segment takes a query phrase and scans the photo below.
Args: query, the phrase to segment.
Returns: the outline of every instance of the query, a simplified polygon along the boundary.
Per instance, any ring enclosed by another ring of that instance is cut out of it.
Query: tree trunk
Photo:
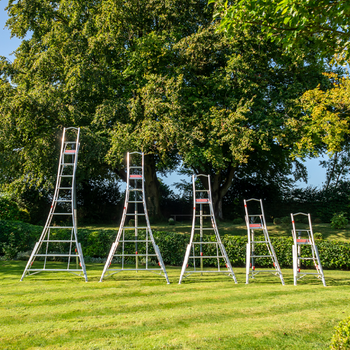
[[[160,218],[162,215],[160,205],[160,187],[156,172],[155,160],[153,155],[145,155],[145,166],[144,170],[145,184],[145,193],[147,205],[148,213],[150,217]]]

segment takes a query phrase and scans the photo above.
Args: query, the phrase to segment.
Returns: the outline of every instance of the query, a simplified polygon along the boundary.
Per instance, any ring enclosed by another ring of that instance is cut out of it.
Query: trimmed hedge
[[[42,231],[42,227],[14,221],[0,221],[0,255],[12,258],[15,256],[14,252],[24,252],[33,249],[35,243],[39,238]],[[190,234],[181,234],[173,232],[162,232],[154,231],[153,235],[162,255],[165,264],[177,266],[181,266],[183,261],[186,248],[190,238]],[[83,250],[84,256],[95,258],[106,258],[110,249],[112,243],[116,239],[117,230],[102,230],[78,229],[78,239],[82,246]],[[316,240],[322,264],[324,269],[350,269],[350,243],[326,240]],[[226,235],[221,238],[233,266],[245,266],[245,262],[246,246],[247,240],[246,236],[232,236]],[[292,268],[292,247],[293,241],[291,237],[275,237],[271,239],[281,267],[286,268]],[[265,267],[271,266],[269,259],[256,259],[256,266]],[[215,245],[203,245],[209,254],[215,254]],[[258,245],[255,253],[263,255],[266,251],[265,245]],[[64,238],[64,230],[58,230],[55,234],[56,239]],[[215,241],[215,236],[205,236],[203,241]],[[132,244],[126,247],[126,252],[132,253],[134,248]],[[205,259],[205,263],[215,265],[215,259]],[[304,256],[312,254],[306,250],[311,247],[303,247]],[[311,267],[311,261],[306,261],[304,267]],[[145,248],[141,246],[137,249],[141,254]],[[6,249],[10,252],[6,255]],[[142,235],[141,231],[138,235]]]

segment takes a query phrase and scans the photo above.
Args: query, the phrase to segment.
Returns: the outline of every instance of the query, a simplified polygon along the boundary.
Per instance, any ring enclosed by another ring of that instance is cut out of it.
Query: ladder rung
[[[68,190],[72,190],[72,187],[60,187],[57,189]]]
[[[67,226],[50,226],[47,228],[53,229],[57,229],[55,228],[60,229],[72,229],[75,227]]]
[[[142,166],[129,166],[129,169],[142,169]]]
[[[314,275],[323,276],[322,273],[312,273],[304,272],[300,271],[302,272],[298,272],[298,275]]]
[[[50,243],[61,243],[59,242],[66,243],[72,243],[70,242],[75,243],[76,241],[74,240],[44,240],[41,242]]]
[[[138,214],[132,213],[127,213],[124,215],[131,216],[136,216],[134,215],[139,216],[144,216],[147,214],[143,213],[136,213]]]
[[[141,257],[154,256],[158,256],[155,254],[139,254],[133,253],[135,254],[116,254],[113,256],[118,257],[128,256],[131,257],[129,256],[135,257],[139,256]]]
[[[67,200],[58,199],[54,201],[58,202],[72,202],[72,200],[68,200]]]
[[[210,228],[193,228],[196,230],[211,230],[215,229],[212,227]]]
[[[195,255],[197,256],[189,256],[189,258],[197,258],[195,259],[202,258],[214,258],[212,259],[219,258],[224,258],[224,256],[201,256]]]
[[[219,245],[217,244],[221,244],[223,243],[215,242],[192,242],[192,244],[214,244]]]
[[[125,268],[115,269],[108,269],[108,271],[162,271],[162,268],[140,268],[136,269],[132,268],[127,268],[123,267]],[[119,264],[121,263],[116,263]]]
[[[42,257],[75,257],[78,255],[74,254],[63,254],[50,253],[46,254],[35,254],[35,256]]]
[[[195,217],[209,217],[213,216],[209,214],[202,214],[204,215],[196,214]]]
[[[73,177],[73,175],[60,175],[60,177]]]
[[[72,215],[72,213],[52,213],[52,215]]]
[[[268,258],[266,257],[272,258],[272,255],[251,255],[251,258]]]
[[[69,271],[78,272],[82,272],[82,269],[46,269],[48,268],[38,269],[28,268],[27,271],[40,271],[57,272],[71,272]]]
[[[143,227],[139,226],[138,227],[132,226],[124,226],[123,229],[136,229],[134,228],[139,229],[146,229],[149,227],[145,226],[141,226]]]
[[[142,189],[141,189],[135,188],[137,189],[129,189],[129,192],[136,192],[137,191],[142,192]]]
[[[129,201],[126,203],[143,203],[143,201]]]
[[[143,176],[141,175],[136,174],[133,174],[129,175],[129,177],[130,179],[134,179],[138,180],[143,178]]]
[[[299,260],[318,260],[315,258],[309,257],[311,258],[303,257],[298,257]]]
[[[150,240],[119,240],[119,242],[153,242]]]
[[[260,244],[265,243],[269,243],[269,241],[253,241],[250,243],[255,244]]]
[[[76,164],[74,163],[61,163],[61,165],[65,165],[66,167],[66,165],[73,166]]]

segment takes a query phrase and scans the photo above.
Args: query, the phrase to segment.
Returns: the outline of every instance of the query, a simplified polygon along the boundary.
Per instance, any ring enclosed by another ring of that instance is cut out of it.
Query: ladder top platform
[[[250,224],[249,227],[252,228],[262,228],[264,227],[260,224]]]
[[[76,150],[66,150],[65,149],[64,154],[75,154],[76,152]]]
[[[196,203],[208,203],[209,201],[209,199],[207,198],[199,198],[201,199],[196,199]]]
[[[297,243],[310,244],[310,240],[308,239],[297,239]]]
[[[142,178],[142,175],[133,174],[129,176],[131,177],[129,178]]]

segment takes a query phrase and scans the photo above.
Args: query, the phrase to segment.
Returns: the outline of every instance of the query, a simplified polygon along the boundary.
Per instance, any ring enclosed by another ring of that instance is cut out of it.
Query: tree
[[[158,146],[165,150],[175,146],[185,165],[191,172],[211,174],[214,208],[217,217],[223,219],[222,201],[241,165],[263,156],[271,164],[276,161],[274,154],[279,153],[286,164],[285,169],[291,171],[292,161],[289,157],[294,141],[298,139],[298,135],[287,128],[287,121],[293,117],[297,119],[302,115],[296,99],[305,91],[325,79],[321,73],[324,68],[322,63],[317,64],[311,52],[303,58],[293,54],[285,54],[280,46],[265,40],[260,33],[237,30],[233,37],[229,38],[217,33],[215,25],[211,24],[175,43],[172,53],[176,58],[169,60],[170,64],[166,75],[154,74],[148,77],[148,82],[140,92],[145,112],[149,119],[146,125],[151,125],[161,135]],[[130,131],[128,138],[136,137],[134,131]],[[124,125],[120,128],[131,128]]]
[[[231,34],[235,27],[249,28],[258,26],[263,34],[267,37],[282,43],[289,49],[303,51],[305,47],[313,46],[316,52],[321,54],[324,57],[332,57],[335,53],[341,59],[349,59],[350,55],[348,45],[350,38],[350,29],[349,25],[350,13],[350,3],[345,0],[272,0],[266,1],[238,0],[229,2],[222,0],[209,0],[209,3],[216,3],[217,7],[216,17],[221,19],[221,28]]]
[[[158,171],[166,171],[175,166],[181,158],[187,167],[193,171],[212,175],[215,212],[222,219],[222,199],[230,186],[238,168],[263,153],[268,151],[268,160],[274,162],[273,154],[278,148],[286,162],[286,169],[291,169],[291,160],[287,157],[299,135],[287,127],[287,121],[293,117],[298,121],[301,115],[296,100],[307,89],[315,88],[322,79],[323,63],[317,62],[311,51],[306,51],[303,56],[284,52],[280,45],[265,39],[259,30],[242,30],[237,27],[233,39],[222,36],[212,22],[213,8],[204,1],[176,0],[138,1],[106,0],[102,2],[77,0],[16,2],[12,0],[9,4],[10,19],[8,24],[13,34],[23,38],[29,30],[33,33],[31,39],[23,41],[12,64],[3,58],[1,62],[0,113],[4,126],[0,134],[0,151],[3,156],[1,182],[17,186],[28,183],[39,188],[52,185],[56,164],[50,161],[57,153],[59,145],[58,135],[64,125],[82,126],[80,176],[82,181],[109,176],[111,172],[125,178],[124,159],[126,151],[139,149],[147,154],[146,172],[147,196],[151,197],[149,207],[155,216],[160,213]]]

